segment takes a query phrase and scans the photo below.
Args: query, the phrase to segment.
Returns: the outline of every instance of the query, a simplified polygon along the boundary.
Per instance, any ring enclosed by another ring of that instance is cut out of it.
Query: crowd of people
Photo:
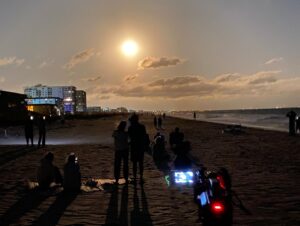
[[[116,129],[112,134],[114,141],[114,173],[115,183],[118,185],[121,173],[121,166],[123,163],[123,176],[126,183],[129,183],[129,156],[132,164],[133,176],[133,182],[136,183],[139,171],[139,180],[142,185],[144,182],[144,153],[150,150],[150,139],[145,127],[139,120],[138,114],[134,114],[126,121],[121,121]],[[64,190],[71,191],[76,191],[80,190],[81,180],[80,168],[75,154],[71,153],[68,157],[63,170],[64,172],[63,177],[59,170],[53,163],[54,155],[49,151],[41,160],[37,173],[37,179],[40,187],[44,189],[49,187],[53,183],[64,185]],[[191,146],[190,142],[185,140],[184,133],[177,127],[169,135],[169,145],[175,156],[173,163],[174,169],[186,169],[192,167],[192,162],[189,157],[189,153],[191,150]],[[168,154],[165,146],[167,142],[162,132],[162,119],[166,116],[155,116],[153,121],[157,132],[153,139],[151,153],[155,162],[169,160],[169,158],[165,158]],[[289,118],[289,135],[295,135],[300,129],[300,119],[294,111],[290,111],[287,115]],[[30,140],[33,146],[33,119],[29,116],[25,126],[25,133],[27,146]],[[38,145],[45,145],[45,135],[46,131],[45,124],[45,117],[39,117],[39,140]]]
[[[122,161],[123,163],[123,173],[126,183],[128,183],[128,165],[129,153],[132,164],[133,174],[133,181],[136,182],[137,178],[137,166],[139,166],[140,183],[144,183],[143,172],[144,153],[149,150],[150,140],[149,136],[144,125],[140,123],[138,115],[134,114],[128,119],[128,131],[126,131],[127,123],[126,121],[121,121],[112,135],[114,139],[115,150],[114,173],[116,184],[119,181]],[[174,163],[174,168],[179,169],[185,169],[191,167],[192,163],[188,156],[191,149],[190,142],[184,140],[184,135],[177,126],[170,134],[169,139],[170,146],[176,156]],[[160,131],[162,123],[162,117],[165,118],[165,116],[159,116],[158,119],[154,115],[154,126],[159,131],[155,134],[151,152],[155,161],[161,161],[170,160],[165,156],[167,155],[165,145],[166,143],[164,135]]]
[[[142,185],[144,182],[144,153],[148,151],[150,146],[150,139],[145,127],[142,123],[139,122],[139,117],[137,114],[133,114],[128,121],[121,121],[112,134],[114,141],[114,172],[115,184],[119,183],[121,172],[121,166],[123,163],[123,176],[126,183],[129,183],[129,156],[132,164],[133,183],[137,183],[137,176],[139,172],[139,181]],[[77,158],[74,153],[69,154],[63,169],[63,177],[61,174],[59,169],[53,164],[54,154],[48,151],[40,161],[40,165],[37,171],[37,179],[40,189],[46,189],[50,187],[52,183],[62,185],[65,191],[80,191],[81,179],[80,167]],[[184,135],[177,126],[175,130],[170,133],[169,140],[170,147],[176,156],[174,163],[174,168],[181,169],[191,167],[191,162],[188,157],[188,154],[191,148],[189,141],[184,141]],[[153,158],[155,158],[154,153],[155,151],[159,154],[155,160],[162,161],[162,153],[166,153],[166,149],[165,147],[166,141],[164,135],[159,132],[154,137],[152,149]]]

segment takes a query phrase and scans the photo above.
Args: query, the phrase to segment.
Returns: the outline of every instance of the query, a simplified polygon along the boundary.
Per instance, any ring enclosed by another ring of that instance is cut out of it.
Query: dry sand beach
[[[113,141],[111,137],[112,131],[123,116],[116,116],[93,120],[80,120],[68,121],[65,126],[51,125],[48,132],[48,145],[45,149],[28,148],[20,144],[26,142],[21,135],[10,138],[0,137],[0,225],[154,225],[203,225],[198,221],[197,206],[193,203],[192,188],[169,188],[164,180],[163,173],[157,169],[150,155],[145,155],[145,185],[119,185],[117,189],[113,189],[113,185],[104,187],[104,191],[82,192],[77,195],[64,197],[61,193],[44,193],[30,192],[25,189],[26,180],[35,181],[36,170],[40,159],[46,151],[52,151],[55,156],[54,162],[61,170],[67,156],[70,152],[75,152],[78,156],[83,178],[90,178],[113,179]],[[163,133],[167,136],[176,126],[181,128],[187,140],[191,141],[192,147],[191,155],[194,160],[210,169],[217,169],[221,167],[227,167],[232,176],[233,188],[237,193],[245,206],[252,214],[247,214],[235,206],[234,211],[234,225],[300,225],[300,188],[299,184],[300,168],[300,137],[290,137],[285,133],[255,129],[244,128],[245,133],[238,135],[227,133],[222,134],[223,125],[190,120],[178,119],[166,117]],[[145,124],[148,132],[152,139],[156,131],[153,126],[152,117],[143,116],[140,121]],[[10,145],[15,143],[19,145]]]

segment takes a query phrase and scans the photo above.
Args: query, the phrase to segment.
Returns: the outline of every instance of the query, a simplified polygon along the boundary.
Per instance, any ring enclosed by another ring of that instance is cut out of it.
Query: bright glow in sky
[[[150,1],[130,0],[99,0],[95,1],[67,0],[36,1],[0,0],[0,89],[23,93],[24,87],[39,84],[50,85],[72,85],[87,91],[88,106],[117,107],[122,106],[133,109],[158,110],[190,110],[255,108],[299,106],[300,82],[300,0],[220,0],[216,1],[198,0],[183,1],[179,0]],[[138,42],[139,51],[134,54],[134,48],[130,47],[126,54],[135,57],[125,57],[120,51],[120,45],[129,37]]]
[[[122,45],[122,50],[123,54],[129,57],[135,56],[137,54],[138,50],[138,46],[136,42],[132,40],[129,40],[125,41]]]

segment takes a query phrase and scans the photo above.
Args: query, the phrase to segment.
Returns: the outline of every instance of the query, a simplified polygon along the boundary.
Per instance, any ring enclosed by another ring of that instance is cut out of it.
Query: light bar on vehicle
[[[176,184],[178,184],[193,183],[194,181],[194,173],[191,171],[175,171],[174,174],[174,180]]]

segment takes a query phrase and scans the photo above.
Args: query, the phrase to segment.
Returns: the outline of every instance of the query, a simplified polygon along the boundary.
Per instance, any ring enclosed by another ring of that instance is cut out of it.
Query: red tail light
[[[217,176],[217,179],[219,182],[220,187],[225,190],[226,188],[225,183],[223,177],[219,176]]]
[[[222,203],[218,202],[214,202],[213,204],[212,202],[212,211],[215,213],[220,214],[218,213],[223,213],[224,211],[224,205]]]

